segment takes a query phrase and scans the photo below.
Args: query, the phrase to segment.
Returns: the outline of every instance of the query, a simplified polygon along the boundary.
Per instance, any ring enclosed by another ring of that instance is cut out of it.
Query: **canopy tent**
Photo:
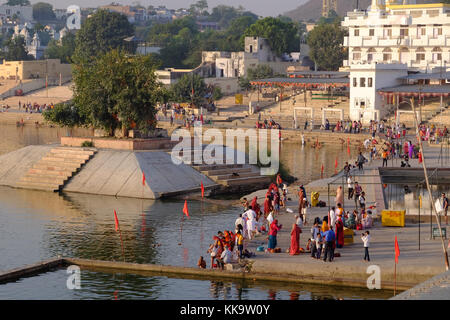
[[[262,79],[250,81],[251,86],[272,87],[292,87],[313,88],[325,86],[330,87],[350,87],[350,82],[348,78],[272,78],[268,79]]]
[[[450,94],[450,84],[443,85],[406,85],[388,88],[382,88],[377,91],[380,95],[389,97],[393,96],[410,97],[414,96],[415,97],[448,97]]]

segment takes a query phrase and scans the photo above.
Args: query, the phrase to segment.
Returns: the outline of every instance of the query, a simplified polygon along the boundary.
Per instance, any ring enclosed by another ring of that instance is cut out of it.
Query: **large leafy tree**
[[[285,22],[280,19],[271,17],[268,17],[257,21],[246,30],[243,36],[243,38],[247,36],[254,36],[266,38],[268,41],[272,51],[279,55],[283,53],[291,52],[299,50],[299,43],[300,41],[297,28],[293,22]]]
[[[51,113],[58,112],[70,115],[71,123],[103,129],[113,135],[115,128],[123,128],[127,129],[134,128],[144,131],[155,127],[156,103],[163,97],[167,97],[166,92],[158,81],[155,74],[156,66],[149,56],[130,56],[123,51],[113,50],[100,56],[90,64],[78,65],[74,67],[74,80],[75,86],[74,91],[73,106],[70,105],[64,108],[54,108],[45,118],[60,125],[67,125],[65,117]]]
[[[60,41],[54,39],[50,41],[48,46],[45,51],[45,57],[49,59],[60,59],[62,63],[73,63],[72,57],[74,53],[76,45],[75,42],[75,35],[71,33],[66,34]]]
[[[242,89],[247,89],[247,90],[251,88],[250,81],[260,79],[268,78],[273,76],[274,74],[273,69],[268,65],[261,64],[254,68],[249,68],[247,71],[247,76],[239,79],[239,84]]]
[[[4,58],[9,61],[13,61],[32,60],[34,59],[33,56],[29,55],[26,46],[25,40],[23,36],[19,36],[15,37],[12,37],[8,40],[6,42],[6,51],[4,54]]]
[[[43,2],[39,2],[33,5],[33,18],[38,21],[45,21],[57,19],[53,11],[53,7],[51,4]]]
[[[172,87],[172,97],[176,100],[180,102],[193,102],[195,106],[200,106],[205,100],[205,96],[207,92],[207,87],[203,79],[199,75],[193,74],[186,74],[175,84]]]
[[[113,49],[130,50],[129,44],[123,40],[134,34],[134,28],[129,22],[125,15],[116,12],[112,12],[105,10],[99,10],[85,21],[82,25],[81,29],[76,33],[76,48],[74,56],[74,60],[78,63],[85,62],[89,62],[99,55],[103,54]]]
[[[341,28],[339,24],[335,23],[336,24],[320,24],[313,29],[308,35],[307,42],[310,48],[310,57],[317,65],[320,70],[328,70],[326,71],[338,70],[344,60],[346,53],[345,49],[343,47],[344,32]]]

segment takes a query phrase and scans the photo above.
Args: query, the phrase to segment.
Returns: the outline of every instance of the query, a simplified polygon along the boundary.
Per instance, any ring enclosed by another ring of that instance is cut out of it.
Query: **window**
[[[392,57],[391,53],[384,53],[383,56],[383,60],[384,62],[388,62],[391,61]]]
[[[434,62],[441,61],[442,59],[442,54],[440,53],[432,53],[432,61]]]
[[[361,52],[353,52],[353,60],[360,60],[361,58]]]
[[[355,78],[357,77],[353,78],[353,87],[357,87],[357,78]]]
[[[373,85],[373,79],[374,78],[370,77],[368,79],[368,87],[372,87]]]
[[[360,87],[365,87],[365,80],[367,79],[363,78],[360,78]]]
[[[425,60],[425,53],[417,53],[416,56],[416,61],[421,61]]]
[[[408,37],[409,33],[409,29],[405,28],[401,28],[403,29],[400,29],[400,38],[403,38]]]
[[[374,29],[369,29],[369,36],[374,36]]]
[[[370,61],[374,60],[373,59],[373,54],[371,53],[370,52],[367,56],[367,60]]]
[[[441,35],[442,35],[442,27],[436,27],[434,28],[433,29],[433,37],[435,38]]]
[[[354,36],[359,36],[359,29],[355,29],[354,32]]]

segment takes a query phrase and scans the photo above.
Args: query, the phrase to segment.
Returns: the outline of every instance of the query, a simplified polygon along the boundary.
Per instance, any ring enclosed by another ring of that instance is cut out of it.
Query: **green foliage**
[[[28,0],[8,0],[6,3],[6,5],[13,6],[28,6],[30,5],[30,1]]]
[[[129,56],[124,51],[114,50],[100,56],[90,64],[77,65],[74,70],[74,78],[75,86],[73,103],[77,108],[84,125],[89,125],[95,128],[101,128],[113,135],[115,129],[122,127],[128,129],[133,127],[144,132],[156,126],[155,116],[156,112],[155,106],[165,95],[155,75],[155,62],[148,56]]]
[[[39,2],[33,5],[33,18],[38,21],[43,21],[54,20],[57,18],[56,17],[53,11],[53,7],[50,3]]]
[[[244,12],[241,8],[236,9],[232,7],[224,6],[219,6],[212,9],[212,14],[208,16],[207,20],[218,22],[221,27],[226,29],[222,31],[208,30],[201,32],[199,31],[193,16],[184,17],[167,24],[156,24],[151,27],[147,34],[147,41],[151,43],[162,47],[160,57],[163,67],[188,68],[193,68],[198,66],[201,62],[201,51],[242,51],[244,47],[241,41],[241,36],[247,28],[257,20],[257,16],[248,12]]]
[[[222,98],[223,96],[223,95],[222,91],[220,87],[214,87],[213,90],[212,97],[213,101],[216,101]]]
[[[94,145],[92,141],[84,141],[81,145],[81,147],[94,147]]]
[[[73,63],[72,57],[74,53],[76,47],[75,40],[75,35],[71,33],[66,34],[60,41],[52,39],[49,43],[45,51],[44,56],[48,59],[60,59],[62,63]]]
[[[33,60],[34,58],[33,56],[29,55],[27,50],[25,40],[23,36],[19,36],[17,37],[13,37],[6,41],[6,46],[7,50],[4,54],[4,58],[8,61],[16,61],[29,60]]]
[[[76,33],[76,49],[73,58],[76,63],[87,62],[92,62],[96,57],[105,53],[113,49],[130,50],[124,39],[134,34],[134,28],[128,21],[125,15],[116,12],[112,12],[105,10],[99,10],[85,21],[82,25],[81,29]]]
[[[246,89],[246,90],[250,89],[251,85],[250,86],[250,81],[260,79],[268,78],[273,76],[273,69],[268,65],[260,64],[262,65],[259,65],[255,68],[249,68],[247,71],[247,77],[240,78],[239,80],[239,84],[242,89]]]
[[[78,108],[72,103],[62,103],[55,105],[53,109],[50,109],[43,112],[43,116],[46,121],[53,123],[62,127],[70,127],[81,126],[85,123],[85,119],[82,116]]]
[[[207,0],[198,0],[197,2],[190,5],[189,11],[191,15],[196,16],[208,14],[208,13],[206,10],[208,9],[208,5]]]
[[[248,28],[245,32],[242,39],[247,36],[254,36],[266,38],[273,52],[279,55],[290,52],[299,51],[299,43],[300,41],[297,28],[293,22],[284,22],[278,18],[268,17],[261,20],[259,20]]]
[[[199,75],[193,74],[186,74],[175,84],[172,87],[172,96],[176,101],[183,102],[193,102],[195,106],[199,106],[203,104],[205,100],[205,96],[207,91],[207,87],[203,79]],[[192,90],[195,93],[192,97]]]
[[[328,16],[329,17],[322,17],[318,20],[318,24],[332,24],[339,23],[341,22],[341,18],[334,10],[330,10]]]
[[[344,33],[339,24],[320,24],[313,29],[308,35],[307,42],[310,48],[310,57],[317,65],[320,70],[325,70],[329,71],[338,70],[345,58],[346,52],[342,45],[343,45]]]

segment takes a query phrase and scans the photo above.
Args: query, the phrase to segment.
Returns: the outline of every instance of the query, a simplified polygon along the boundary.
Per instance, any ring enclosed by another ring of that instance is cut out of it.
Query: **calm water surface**
[[[190,219],[181,219],[184,201],[154,201],[76,194],[57,194],[0,187],[0,270],[6,270],[58,256],[119,261],[123,259],[119,234],[115,231],[113,210],[117,211],[123,238],[126,262],[166,264],[181,266],[195,266],[199,255],[207,256],[206,251],[214,234],[219,230],[232,227],[240,209],[218,203],[201,203],[193,201],[189,203]],[[223,282],[188,279],[179,279],[152,275],[112,274],[85,270],[81,272],[82,290],[68,290],[66,286],[67,274],[65,270],[57,270],[0,286],[0,299],[112,299],[116,297],[120,299],[300,299],[384,299],[391,296],[391,292],[380,292],[324,286],[287,285],[269,283]],[[282,150],[282,161],[286,162],[290,172],[304,183],[319,177],[321,164],[332,167],[330,175],[334,170],[335,157],[350,157],[341,146],[318,150],[287,143]],[[57,143],[61,135],[67,134],[66,129],[18,128],[11,126],[0,126],[0,154],[31,144]]]

